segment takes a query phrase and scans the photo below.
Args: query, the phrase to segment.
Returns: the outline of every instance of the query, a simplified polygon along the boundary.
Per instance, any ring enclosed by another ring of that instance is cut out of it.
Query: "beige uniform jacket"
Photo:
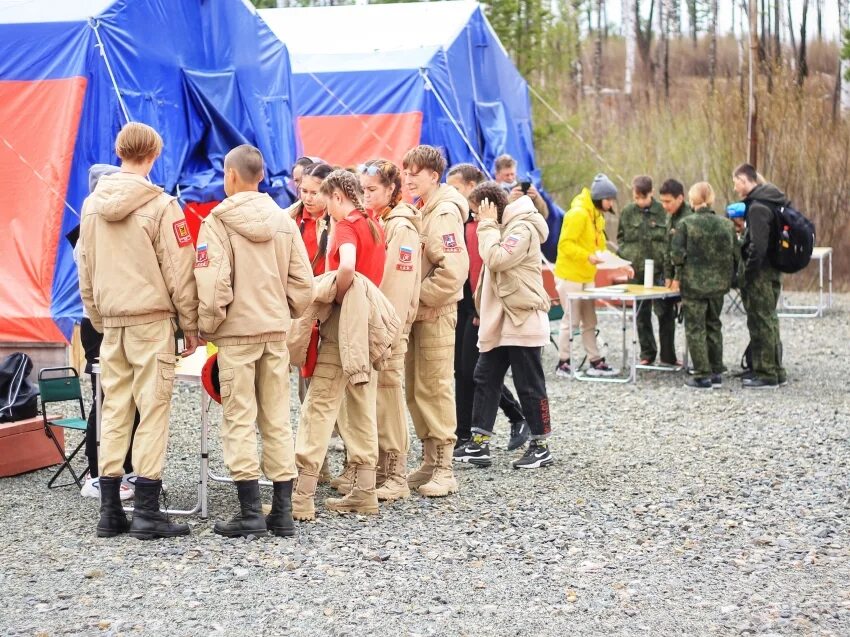
[[[391,348],[401,329],[401,321],[391,304],[379,289],[367,277],[355,272],[353,283],[344,297],[340,308],[339,331],[337,335],[321,335],[338,345],[343,372],[349,383],[356,385],[368,382],[371,376],[372,369],[381,369],[388,359]],[[336,288],[336,270],[316,277],[316,298],[305,312],[301,320],[295,323],[287,339],[291,364],[300,367],[304,366],[313,323],[317,320],[321,322],[327,321],[335,308]]]
[[[86,310],[96,330],[102,332],[104,327],[127,327],[177,317],[181,328],[188,337],[198,333],[197,292],[192,270],[194,259],[191,236],[183,213],[177,201],[139,175],[120,172],[101,177],[96,188],[83,204],[81,226],[79,258],[79,273],[81,296]]]
[[[480,220],[478,227],[479,252],[484,263],[476,290],[476,307],[482,318],[482,330],[487,319],[481,309],[481,294],[485,276],[489,277],[492,286],[501,303],[504,312],[514,326],[522,326],[531,315],[539,311],[549,312],[550,299],[543,285],[541,244],[546,241],[549,231],[545,219],[537,212],[532,200],[527,195],[506,206],[501,227],[495,220]]]
[[[464,225],[469,213],[468,201],[453,186],[442,184],[437,191],[421,208],[423,248],[421,263],[421,278],[420,301],[416,320],[428,320],[457,310],[457,303],[463,296],[463,284],[469,273],[469,260],[464,237]]]
[[[420,237],[421,219],[418,209],[402,201],[381,218],[386,241],[386,260],[380,289],[392,304],[403,324],[399,337],[409,333],[418,311],[421,282],[420,270],[421,265],[422,242]]]
[[[313,277],[305,247],[295,223],[266,193],[240,192],[226,199],[212,210],[201,226],[194,269],[199,295],[199,325],[202,336],[218,345],[238,345],[279,341],[285,341],[292,319],[300,316],[312,301],[314,292]]]

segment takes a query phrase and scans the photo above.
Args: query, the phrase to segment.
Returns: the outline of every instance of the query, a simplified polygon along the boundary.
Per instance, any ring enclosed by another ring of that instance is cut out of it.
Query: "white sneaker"
[[[100,493],[99,478],[88,478],[81,489],[81,496],[100,499]],[[122,502],[134,498],[134,490],[122,481],[119,491],[119,496]]]

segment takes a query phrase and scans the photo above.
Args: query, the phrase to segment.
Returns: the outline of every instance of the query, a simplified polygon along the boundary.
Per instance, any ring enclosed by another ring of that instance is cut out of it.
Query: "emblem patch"
[[[442,235],[443,244],[445,252],[459,252],[461,251],[454,233]]]
[[[185,218],[173,223],[173,228],[177,242],[179,247],[185,247],[192,244],[192,238]]]
[[[412,252],[413,252],[412,248],[404,246],[399,247],[399,263],[412,263]]]
[[[207,244],[199,244],[197,247],[196,256],[196,260],[193,268],[200,268],[209,266],[209,262],[207,248]]]

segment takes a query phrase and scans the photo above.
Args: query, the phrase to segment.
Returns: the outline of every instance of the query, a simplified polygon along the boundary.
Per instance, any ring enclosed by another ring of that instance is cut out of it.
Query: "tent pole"
[[[117,82],[108,58],[105,47],[99,33],[99,21],[95,18],[90,18],[88,24],[93,30],[97,40],[101,56],[104,61],[111,81],[114,89],[126,123],[130,123],[131,119],[128,110],[120,92]]]

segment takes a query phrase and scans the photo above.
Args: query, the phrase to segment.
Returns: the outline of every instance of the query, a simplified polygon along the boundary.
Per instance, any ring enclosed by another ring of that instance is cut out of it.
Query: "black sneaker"
[[[710,379],[712,386],[717,387],[722,387],[722,374],[718,373],[715,373],[711,375]]]
[[[745,378],[742,382],[742,387],[746,389],[776,389],[779,385],[777,381],[764,379],[762,378],[755,377],[751,378]]]
[[[714,386],[710,378],[688,378],[684,383],[685,386],[694,389],[704,389],[711,390]]]
[[[585,373],[587,376],[596,377],[610,377],[617,376],[619,372],[615,369],[610,367],[606,362],[604,357],[595,361],[591,361],[589,367]]]
[[[481,467],[488,467],[492,464],[489,445],[489,438],[476,434],[473,439],[454,451],[453,456],[453,461],[466,462]]]
[[[511,423],[511,437],[507,447],[510,452],[523,446],[528,441],[530,433],[526,420]]]
[[[529,445],[524,455],[519,459],[511,463],[515,469],[532,469],[544,467],[554,463],[554,459],[548,448],[548,444],[542,441],[534,440]]]
[[[461,448],[465,445],[471,441],[471,438],[462,438],[458,437],[454,446],[454,450],[460,449]]]

